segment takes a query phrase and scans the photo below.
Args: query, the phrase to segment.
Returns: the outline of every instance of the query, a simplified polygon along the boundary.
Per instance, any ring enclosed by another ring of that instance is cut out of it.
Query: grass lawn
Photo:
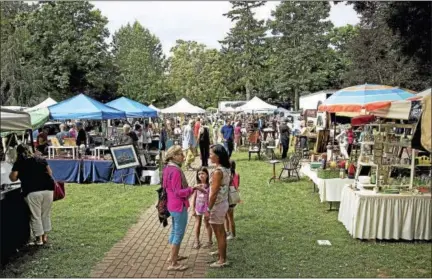
[[[207,277],[363,277],[432,277],[432,253],[431,242],[386,242],[362,241],[354,239],[350,236],[343,225],[337,219],[338,211],[328,212],[328,203],[320,203],[318,193],[313,193],[311,183],[304,180],[300,182],[282,183],[278,182],[269,187],[267,182],[271,175],[271,165],[265,162],[256,160],[247,161],[247,152],[234,155],[241,178],[241,192],[243,203],[237,206],[235,214],[238,238],[229,244],[228,257],[232,264],[228,268],[208,271]],[[329,240],[333,246],[319,246],[316,240]]]
[[[33,248],[28,252],[23,254],[6,267],[5,271],[0,271],[1,277],[88,277],[93,266],[103,258],[105,252],[109,251],[113,245],[122,239],[130,226],[136,222],[139,215],[150,207],[156,200],[156,186],[132,187],[128,186],[125,190],[122,184],[66,184],[66,199],[54,203],[52,220],[53,230],[49,236],[52,247],[48,248]]]

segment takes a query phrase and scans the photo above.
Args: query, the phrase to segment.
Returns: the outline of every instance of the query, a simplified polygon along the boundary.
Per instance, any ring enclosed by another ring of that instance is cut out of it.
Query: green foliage
[[[232,21],[235,25],[230,30],[224,40],[220,41],[222,47],[222,51],[227,60],[226,64],[228,73],[233,74],[226,79],[236,85],[230,88],[236,90],[241,90],[241,95],[249,99],[254,90],[258,95],[260,85],[258,81],[264,67],[265,61],[265,53],[266,47],[265,38],[267,29],[263,20],[259,20],[255,19],[253,10],[265,4],[265,1],[236,1],[231,3],[233,9],[224,15]]]
[[[162,46],[159,39],[147,29],[142,26],[139,22],[136,21],[131,25],[122,26],[113,36],[113,52],[115,63],[118,68],[119,75],[117,79],[118,89],[118,93],[140,102],[154,103],[158,99],[158,95],[162,93],[164,89],[164,84],[165,58],[162,50]]]
[[[350,25],[334,28],[329,19],[330,4],[326,2],[282,1],[272,13],[272,18],[267,21],[255,19],[255,10],[264,5],[264,1],[233,1],[231,10],[224,14],[234,25],[220,42],[221,50],[209,49],[199,42],[178,40],[169,59],[164,56],[159,38],[138,22],[127,24],[115,32],[110,49],[106,41],[109,35],[106,25],[108,20],[87,1],[69,2],[40,1],[31,5],[23,1],[0,2],[1,13],[0,24],[1,61],[0,102],[6,105],[34,105],[49,96],[61,100],[82,92],[104,102],[123,95],[144,103],[165,107],[184,97],[200,107],[216,107],[219,100],[236,100],[247,99],[254,95],[277,103],[286,102],[288,98],[295,99],[297,107],[300,93],[339,88],[367,82],[398,86],[421,91],[432,84],[431,37],[431,20],[431,2],[383,2],[359,1],[350,3],[361,16],[361,23],[355,27]]]
[[[304,91],[315,91],[326,88],[328,84],[327,78],[329,74],[329,67],[333,62],[327,54],[332,53],[328,51],[330,42],[329,37],[325,35],[330,32],[333,24],[328,20],[331,5],[327,2],[301,2],[285,1],[278,5],[275,11],[271,12],[274,19],[268,22],[273,35],[277,36],[274,68],[276,73],[277,89],[279,92],[291,95],[293,94],[295,99],[295,109],[298,109],[299,101],[299,92]]]
[[[0,2],[1,12],[1,38],[0,42],[1,56],[1,64],[0,99],[2,104],[21,105],[31,105],[39,102],[38,93],[42,88],[42,81],[41,68],[31,60],[25,58],[29,56],[29,50],[26,45],[30,35],[26,28],[22,26],[22,21],[26,20],[30,12],[36,8],[36,5],[31,6],[21,2]]]
[[[350,56],[356,59],[347,74],[346,84],[361,81],[375,82],[404,87],[419,91],[429,87],[432,82],[431,39],[432,9],[432,2],[367,2],[360,1],[352,3],[355,10],[361,15],[360,32],[359,37],[349,47]]]
[[[169,74],[167,82],[170,90],[173,94],[174,99],[178,100],[185,97],[195,105],[202,107],[208,107],[217,104],[217,101],[226,97],[229,93],[225,86],[221,82],[224,69],[222,62],[221,55],[216,49],[207,49],[205,45],[192,41],[188,41],[178,40],[176,45],[171,49],[172,55],[169,60]]]
[[[371,3],[355,4],[355,8],[362,14],[359,33],[357,37],[350,43],[347,52],[353,63],[350,66],[345,76],[345,84],[374,83],[391,85],[416,90],[421,90],[430,86],[432,79],[429,71],[426,75],[424,69],[432,69],[430,61],[421,61],[422,52],[426,50],[419,49],[407,54],[405,38],[403,38],[388,25],[393,19],[393,14],[396,9],[400,8],[400,4],[395,5],[389,2],[375,2]],[[419,33],[417,32],[411,35],[417,37]],[[429,52],[430,50],[430,39],[429,41]],[[405,3],[402,8],[406,8]],[[410,14],[407,10],[405,14]],[[429,17],[431,12],[429,8]],[[420,11],[417,12],[421,15]]]
[[[104,82],[101,73],[102,66],[108,57],[105,40],[109,34],[106,28],[107,19],[101,15],[100,10],[93,10],[93,5],[85,1],[77,2],[57,2],[45,3],[38,9],[31,13],[25,25],[28,29],[30,34],[28,44],[32,56],[42,68],[47,90],[52,92],[56,92],[66,97],[72,93],[85,92],[94,89],[102,90]]]

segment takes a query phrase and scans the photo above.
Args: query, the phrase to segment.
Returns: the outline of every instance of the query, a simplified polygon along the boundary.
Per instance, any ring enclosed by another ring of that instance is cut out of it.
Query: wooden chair
[[[251,143],[249,146],[248,154],[249,156],[249,162],[251,159],[251,154],[253,154],[253,153],[257,154],[259,159],[261,159],[261,143],[259,142],[257,143]]]
[[[280,179],[284,171],[287,171],[288,175],[290,178],[292,173],[294,177],[294,172],[296,175],[298,180],[300,180],[300,177],[298,172],[299,166],[300,161],[301,157],[298,153],[294,153],[296,154],[292,154],[289,158],[283,160],[283,166],[280,173],[279,178]]]
[[[258,154],[258,158],[261,159],[261,143],[259,135],[259,131],[253,131],[249,134],[248,138],[249,146],[248,150],[249,160],[249,162],[251,158],[251,154],[256,153],[254,154]]]

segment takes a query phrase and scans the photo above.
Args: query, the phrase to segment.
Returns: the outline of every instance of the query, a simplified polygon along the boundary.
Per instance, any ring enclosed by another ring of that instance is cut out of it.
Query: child
[[[234,205],[229,205],[229,208],[226,216],[225,223],[225,229],[227,232],[227,240],[231,240],[235,238],[236,236],[235,224],[234,219],[234,209],[236,205],[237,204],[232,204]],[[235,172],[236,165],[235,161],[231,160],[231,183],[238,191],[240,181],[240,177],[238,173]]]
[[[196,219],[195,226],[195,241],[192,249],[198,249],[201,247],[200,240],[200,232],[203,215],[204,217],[204,222],[207,232],[208,238],[208,242],[202,248],[209,248],[213,245],[212,238],[212,229],[209,222],[209,217],[205,215],[208,206],[209,198],[209,173],[206,167],[201,167],[197,172],[196,180],[199,185],[204,186],[202,187],[208,191],[206,193],[200,192],[196,192],[193,196],[192,209],[193,215]]]

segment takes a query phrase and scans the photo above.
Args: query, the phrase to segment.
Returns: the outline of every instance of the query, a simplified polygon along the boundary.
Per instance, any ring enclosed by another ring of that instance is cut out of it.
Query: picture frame
[[[131,144],[127,144],[129,145],[121,145],[110,147],[111,156],[114,163],[116,169],[118,170],[137,167],[141,165],[134,146]]]

